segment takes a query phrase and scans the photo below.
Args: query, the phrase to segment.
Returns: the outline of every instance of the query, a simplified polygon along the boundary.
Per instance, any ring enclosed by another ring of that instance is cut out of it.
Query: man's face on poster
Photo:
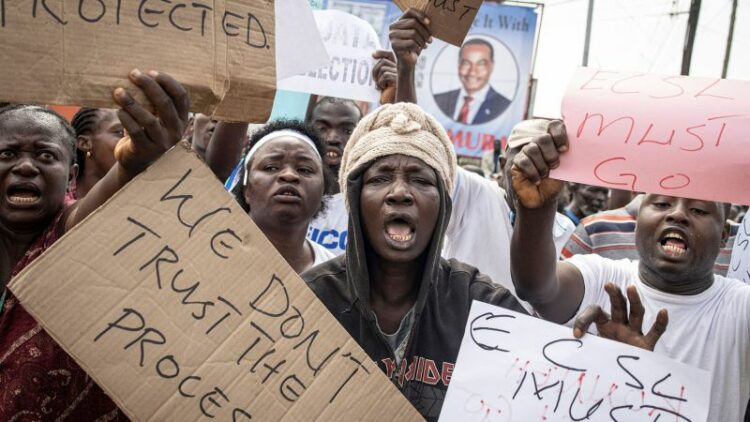
[[[494,63],[492,58],[490,49],[486,45],[478,44],[470,44],[465,46],[461,49],[459,61],[459,76],[464,88],[468,94],[472,94],[484,88],[488,83],[494,68]]]

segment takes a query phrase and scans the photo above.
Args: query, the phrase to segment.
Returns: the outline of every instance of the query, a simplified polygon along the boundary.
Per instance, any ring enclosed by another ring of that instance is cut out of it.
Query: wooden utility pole
[[[701,0],[692,0],[691,3],[687,25],[685,41],[683,52],[681,72],[682,75],[689,75],[694,43],[697,30],[701,5]]]

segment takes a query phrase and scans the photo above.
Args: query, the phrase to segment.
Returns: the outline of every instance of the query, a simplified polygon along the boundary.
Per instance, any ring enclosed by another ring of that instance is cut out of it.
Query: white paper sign
[[[295,75],[318,69],[329,65],[330,61],[316,24],[311,7],[307,0],[276,0],[275,7],[276,27],[277,31],[276,38],[277,45],[276,52],[277,82]]]
[[[591,335],[579,340],[572,337],[572,329],[494,306],[474,301],[460,351],[441,413],[440,421],[578,421],[682,421],[705,422],[708,414],[711,378],[707,371],[690,367],[661,355]]]
[[[372,77],[372,69],[376,62],[371,55],[374,51],[381,48],[377,34],[369,23],[353,15],[337,10],[315,10],[313,14],[330,59],[330,65],[307,73],[282,80],[278,85],[279,89],[372,102],[379,102],[380,94]]]
[[[730,266],[727,277],[741,280],[750,284],[750,218],[745,217],[742,222],[735,238]]]

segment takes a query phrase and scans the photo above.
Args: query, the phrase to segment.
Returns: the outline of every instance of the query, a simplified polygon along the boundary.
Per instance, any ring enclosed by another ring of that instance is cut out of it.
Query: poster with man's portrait
[[[506,138],[515,124],[523,119],[527,107],[532,56],[535,43],[537,19],[537,10],[531,7],[503,5],[485,2],[479,10],[471,30],[461,48],[436,40],[421,54],[416,81],[419,104],[443,124],[452,140],[459,156],[480,158],[484,152],[493,148],[494,140]]]

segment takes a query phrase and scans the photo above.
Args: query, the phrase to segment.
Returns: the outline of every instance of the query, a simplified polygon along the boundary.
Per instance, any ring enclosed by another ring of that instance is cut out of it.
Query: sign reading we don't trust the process
[[[604,186],[612,188],[750,205],[750,191],[745,186],[750,153],[750,82],[680,76],[663,76],[629,72],[613,72],[584,68],[576,72],[563,101],[562,112],[570,142],[570,150],[561,161],[560,167],[551,173],[552,177],[570,181]]]
[[[134,420],[421,420],[417,412],[324,307],[206,167],[185,144],[178,145],[128,185],[12,281],[10,288],[39,323]]]

